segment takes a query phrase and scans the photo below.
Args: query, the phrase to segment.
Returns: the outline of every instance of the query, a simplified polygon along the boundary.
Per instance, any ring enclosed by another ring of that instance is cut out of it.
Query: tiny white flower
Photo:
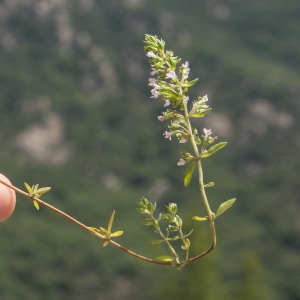
[[[205,136],[205,138],[208,138],[212,133],[211,129],[207,129],[205,128],[203,129]]]
[[[166,78],[176,79],[175,78],[177,77],[175,71],[170,71],[166,74]]]
[[[186,163],[184,159],[181,158],[177,164],[178,166],[182,166],[186,164],[184,163]]]
[[[162,122],[166,119],[165,118],[164,116],[158,116],[158,120]]]
[[[154,51],[151,51],[146,54],[150,59],[151,57],[154,58],[157,56],[152,52]]]
[[[179,141],[179,143],[186,143],[187,141],[187,139],[183,138],[182,137]]]
[[[174,119],[173,124],[178,125],[180,124],[179,120],[175,120]]]
[[[170,132],[165,131],[165,133],[163,134],[165,137],[166,138],[170,140],[171,140],[172,133]]]
[[[168,100],[166,100],[164,106],[165,107],[170,105],[170,101]]]
[[[189,96],[184,96],[184,101],[185,99],[186,103],[189,101]]]
[[[208,96],[206,95],[202,97],[202,100],[205,102],[209,101],[208,100]]]
[[[148,84],[149,86],[153,86],[154,88],[158,89],[161,87],[156,83],[156,79],[154,78],[149,78],[149,83]]]
[[[159,95],[159,93],[156,88],[154,88],[151,90],[152,96],[149,98],[157,98]]]
[[[149,78],[149,84],[147,85],[152,86],[156,83],[156,79],[154,78]]]
[[[189,62],[187,61],[186,60],[185,64],[182,65],[183,68],[184,66],[186,74],[189,74],[190,70],[191,69],[187,67],[189,67]]]
[[[155,68],[152,68],[152,72],[149,74],[152,76],[158,72]]]

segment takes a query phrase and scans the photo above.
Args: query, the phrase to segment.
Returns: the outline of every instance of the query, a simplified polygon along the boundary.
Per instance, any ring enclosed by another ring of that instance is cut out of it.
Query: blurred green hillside
[[[162,137],[167,125],[156,120],[164,109],[162,100],[150,99],[149,75],[150,69],[143,48],[144,33],[155,34],[166,41],[166,48],[174,51],[184,61],[189,61],[191,70],[190,78],[199,77],[199,82],[191,90],[190,99],[207,94],[213,111],[193,124],[199,128],[211,128],[220,141],[229,141],[226,148],[204,162],[205,182],[215,181],[215,187],[210,189],[208,195],[214,211],[225,200],[236,197],[237,203],[216,221],[218,248],[208,256],[178,271],[174,268],[165,268],[140,261],[111,246],[102,247],[103,242],[45,208],[37,212],[30,201],[18,196],[16,211],[8,221],[0,224],[0,299],[10,300],[61,299],[146,299],[265,300],[300,300],[300,244],[299,201],[300,135],[299,131],[300,93],[300,2],[295,0],[286,2],[273,0],[237,1],[191,0],[185,1],[105,0],[1,0],[0,8],[0,169],[18,188],[23,188],[23,181],[53,188],[43,199],[90,226],[106,226],[111,212],[116,209],[114,228],[125,232],[115,240],[141,254],[153,257],[164,254],[165,248],[148,243],[156,237],[153,231],[140,225],[141,216],[135,212],[136,202],[142,196],[157,202],[160,209],[168,202],[177,202],[187,230],[194,228],[192,239],[194,254],[205,250],[210,246],[209,228],[192,220],[191,216],[205,214],[195,180],[186,190],[182,182],[185,169],[177,166],[182,145]]]

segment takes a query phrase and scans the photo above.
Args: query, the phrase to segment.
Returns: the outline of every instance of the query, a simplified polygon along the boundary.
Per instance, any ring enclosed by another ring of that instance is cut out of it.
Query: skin
[[[16,202],[16,196],[15,191],[4,185],[5,184],[0,183],[0,222],[2,222],[8,219],[12,214],[15,208]],[[0,173],[0,179],[5,182],[11,184],[11,183],[7,177]]]

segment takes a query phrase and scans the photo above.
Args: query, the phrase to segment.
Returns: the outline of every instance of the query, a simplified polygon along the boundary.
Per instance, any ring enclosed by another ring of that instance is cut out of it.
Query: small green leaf
[[[210,183],[204,185],[205,188],[208,188],[214,186],[214,182],[210,182]]]
[[[195,216],[191,218],[198,221],[205,221],[209,220],[205,217],[201,217]]]
[[[152,222],[146,221],[140,221],[140,224],[147,226],[152,226]]]
[[[150,244],[159,244],[165,241],[163,240],[155,240],[150,242],[152,243]]]
[[[202,117],[209,113],[212,109],[213,108],[209,108],[201,112],[195,113],[189,113],[189,117],[193,117],[198,118]]]
[[[186,237],[191,235],[193,231],[193,228],[190,232],[183,236],[185,236]]]
[[[39,205],[37,201],[33,201],[33,203],[36,209],[39,210]]]
[[[174,261],[174,258],[166,255],[162,255],[164,256],[159,256],[155,258],[156,260],[163,261]]]
[[[115,214],[115,212],[114,210],[111,216],[108,224],[108,228],[107,230],[110,234],[112,226]]]
[[[180,236],[174,236],[176,237],[168,238],[166,239],[169,241],[174,241],[180,239]]]
[[[191,180],[193,172],[196,166],[196,162],[194,161],[193,161],[186,171],[184,178],[184,185],[186,188],[189,184]]]
[[[193,80],[185,83],[181,86],[185,87],[190,87],[194,85],[199,79],[197,78]]]
[[[109,241],[105,241],[103,244],[103,247],[107,246],[109,243]]]
[[[227,142],[222,142],[220,143],[219,143],[213,146],[208,150],[201,154],[201,158],[205,158],[210,156],[221,149],[227,145]]]
[[[152,218],[152,223],[155,229],[157,230],[161,229],[160,228],[159,224],[156,219]]]
[[[167,97],[169,95],[176,99],[180,99],[181,97],[181,95],[174,90],[170,88],[163,88],[158,91],[163,95],[166,94]]]
[[[96,232],[101,234],[100,230],[97,228],[91,227],[87,227],[90,229]]]
[[[185,248],[188,249],[190,248],[190,242],[188,238],[186,238],[185,243]]]
[[[24,184],[27,190],[31,195],[32,193],[32,189],[25,181]]]
[[[35,191],[35,193],[41,195],[46,193],[52,188],[50,187],[43,187],[45,188],[41,188]]]
[[[34,185],[36,186],[33,185],[32,190],[33,190],[32,193],[35,194],[39,186],[39,184]]]
[[[115,237],[119,236],[123,234],[123,231],[117,231],[113,233],[112,232],[111,237]]]
[[[236,198],[234,198],[229,200],[228,200],[220,205],[215,215],[215,217],[216,217],[222,214],[223,213],[233,205],[236,200]]]
[[[105,228],[101,227],[100,226],[99,231],[102,235],[108,235],[109,233]]]

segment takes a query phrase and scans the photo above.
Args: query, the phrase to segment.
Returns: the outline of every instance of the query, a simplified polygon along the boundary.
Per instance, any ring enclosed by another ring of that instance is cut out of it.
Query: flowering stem
[[[189,133],[191,142],[195,155],[195,156],[198,160],[197,161],[197,165],[199,180],[199,187],[202,198],[208,215],[208,219],[210,226],[212,237],[212,245],[205,255],[212,251],[216,246],[216,232],[214,222],[214,213],[211,211],[209,203],[206,194],[204,186],[203,176],[203,172],[198,148],[192,132],[192,129],[188,115],[187,104],[183,95],[183,101],[182,99],[183,104],[185,120],[187,124],[187,126]],[[199,258],[203,256],[201,253],[198,257]]]

